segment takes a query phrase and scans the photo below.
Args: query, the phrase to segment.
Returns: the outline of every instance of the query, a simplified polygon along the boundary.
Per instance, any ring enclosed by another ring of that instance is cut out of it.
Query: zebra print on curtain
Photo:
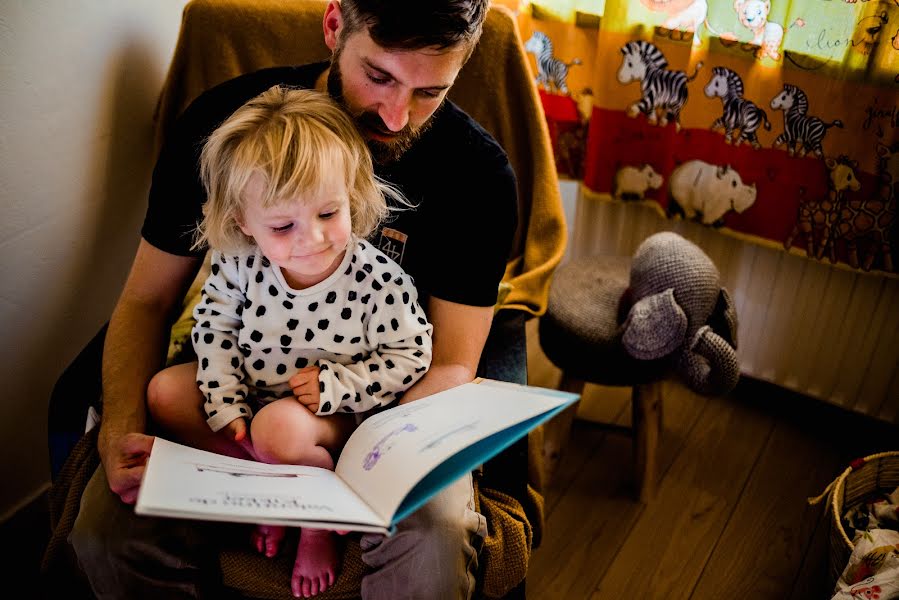
[[[899,269],[899,228],[896,224],[896,197],[899,190],[899,0],[605,0],[597,29],[533,19],[534,11],[521,11],[522,38],[531,41],[543,33],[552,45],[532,43],[536,81],[542,90],[548,115],[566,102],[579,107],[577,127],[567,127],[556,141],[557,160],[583,157],[581,173],[584,185],[602,201],[647,202],[664,217],[695,222],[712,231],[819,261],[893,277]],[[561,15],[572,8],[572,0],[540,0]],[[566,71],[566,88],[547,86],[548,76]],[[583,144],[579,154],[571,148]]]
[[[667,220],[647,204],[597,201],[596,196],[581,186],[571,222],[570,256],[632,255],[641,241],[657,231],[673,230],[701,246],[720,269],[723,283],[734,300],[739,318],[738,353],[742,373],[887,422],[899,423],[899,280],[851,269],[833,267],[716,232],[698,223]]]

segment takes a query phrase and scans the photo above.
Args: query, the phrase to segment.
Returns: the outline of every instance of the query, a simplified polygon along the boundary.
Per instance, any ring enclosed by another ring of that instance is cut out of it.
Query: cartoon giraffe
[[[859,268],[858,239],[870,240],[874,246],[865,256],[861,266],[865,271],[869,271],[878,253],[882,256],[884,270],[893,271],[891,248],[891,233],[896,210],[896,187],[899,182],[899,141],[889,147],[879,143],[875,147],[879,158],[877,192],[872,196],[861,199],[844,200],[840,203],[832,229],[832,239],[843,239],[846,244],[849,264],[855,268]],[[835,260],[831,250],[831,262]]]
[[[840,202],[846,189],[857,190],[861,187],[854,173],[857,163],[842,155],[836,159],[825,158],[825,164],[828,170],[828,196],[817,200],[812,199],[800,201],[796,223],[792,231],[784,243],[784,248],[789,250],[795,237],[801,232],[805,236],[807,256],[821,259],[828,244],[833,222]],[[816,237],[821,239],[816,250]]]

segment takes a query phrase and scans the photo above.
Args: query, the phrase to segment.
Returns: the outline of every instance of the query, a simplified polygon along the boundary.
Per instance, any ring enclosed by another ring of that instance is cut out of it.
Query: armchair
[[[557,179],[546,125],[513,15],[502,7],[492,7],[480,43],[448,96],[483,125],[507,151],[519,182],[519,228],[498,297],[494,322],[481,363],[482,370],[509,351],[525,353],[523,345],[508,349],[508,331],[523,332],[523,321],[546,311],[550,276],[564,253],[565,232]],[[287,3],[274,0],[194,0],[185,7],[178,43],[157,108],[157,146],[161,145],[176,116],[204,90],[239,74],[275,65],[300,64],[326,59],[330,54],[322,40],[321,21],[326,1],[308,0]],[[475,481],[478,510],[488,518],[490,533],[481,552],[480,594],[485,597],[522,597],[530,550],[539,543],[543,524],[541,441],[539,431],[486,464]],[[65,559],[65,537],[74,520],[86,477],[97,465],[95,436],[84,435],[70,454],[72,433],[83,427],[85,405],[81,394],[66,385],[71,381],[98,380],[102,332],[85,350],[93,359],[81,355],[58,381],[51,402],[51,454],[70,458],[57,474],[58,458],[54,460],[55,481],[51,495],[53,536],[44,559],[43,571],[56,570]],[[225,549],[219,557],[223,584],[234,597],[291,598],[288,584],[291,566],[289,558],[269,560],[242,549]],[[358,597],[360,579],[364,571],[357,543],[348,544],[338,582],[319,599]],[[74,402],[81,402],[80,421],[61,423],[57,415],[64,409],[69,416]],[[177,360],[178,334],[186,329],[184,318],[173,329],[171,360]],[[187,319],[195,296],[188,294],[184,314]]]

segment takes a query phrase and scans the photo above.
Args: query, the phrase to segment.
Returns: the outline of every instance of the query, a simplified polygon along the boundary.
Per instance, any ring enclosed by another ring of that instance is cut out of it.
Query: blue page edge
[[[392,520],[390,530],[394,529],[396,524],[422,506],[446,486],[495,456],[523,437],[534,428],[556,415],[578,399],[580,395],[554,390],[546,390],[554,395],[569,397],[568,401],[543,413],[520,422],[483,439],[451,456],[428,474],[408,493],[399,506]]]

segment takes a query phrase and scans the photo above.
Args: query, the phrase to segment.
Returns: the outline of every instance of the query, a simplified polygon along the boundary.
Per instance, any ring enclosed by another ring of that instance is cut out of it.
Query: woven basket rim
[[[869,455],[855,461],[840,474],[834,482],[830,500],[832,513],[832,521],[843,541],[851,552],[855,547],[853,543],[846,533],[842,523],[842,507],[840,506],[844,491],[846,479],[854,472],[859,470],[869,463],[887,458],[895,458],[899,457],[899,451],[886,451]]]

